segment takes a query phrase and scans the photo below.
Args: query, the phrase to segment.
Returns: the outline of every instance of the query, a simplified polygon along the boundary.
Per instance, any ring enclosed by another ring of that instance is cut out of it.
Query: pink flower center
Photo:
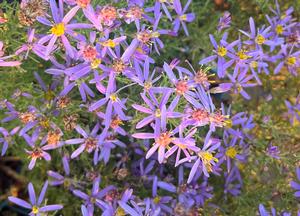
[[[30,156],[31,158],[35,159],[42,158],[43,152],[40,148],[35,148],[32,152]]]
[[[161,146],[167,146],[172,142],[173,138],[171,137],[171,133],[169,132],[165,132],[161,134],[160,135],[156,140],[156,143],[160,145]]]
[[[206,110],[202,109],[197,109],[193,111],[192,114],[192,119],[196,120],[197,121],[202,121],[208,118],[209,116],[209,114]]]
[[[89,137],[91,138],[87,138],[85,142],[85,150],[89,152],[90,152],[96,148],[97,144],[97,143],[96,139]]]
[[[83,8],[84,8],[88,7],[86,6],[90,4],[90,0],[76,0],[77,5]]]
[[[34,121],[36,118],[34,114],[30,112],[26,112],[24,113],[20,113],[19,115],[19,119],[20,119],[22,123],[26,124],[26,123]]]
[[[182,95],[188,90],[188,85],[187,81],[181,80],[177,82],[176,86],[176,90],[175,90],[177,94]]]
[[[119,126],[123,124],[122,120],[117,116],[113,117],[113,118],[111,122],[110,127],[114,129],[118,128]]]
[[[117,11],[115,7],[111,6],[104,6],[101,10],[99,14],[99,17],[102,22],[106,25],[110,25],[117,17]]]
[[[196,74],[194,78],[194,81],[198,84],[202,84],[208,82],[208,77],[206,73],[201,69],[196,73]]]
[[[141,19],[143,14],[143,10],[140,7],[136,6],[132,6],[134,7],[130,7],[126,15],[127,18],[140,19]]]
[[[151,33],[149,31],[145,30],[146,31],[143,31],[137,34],[137,39],[143,43],[146,44],[150,41],[151,37]]]
[[[97,54],[96,48],[92,46],[89,45],[85,47],[83,51],[83,58],[88,61],[92,61],[96,58]]]
[[[112,66],[112,69],[117,73],[121,73],[125,70],[126,66],[122,60],[118,60],[114,61],[114,62]]]

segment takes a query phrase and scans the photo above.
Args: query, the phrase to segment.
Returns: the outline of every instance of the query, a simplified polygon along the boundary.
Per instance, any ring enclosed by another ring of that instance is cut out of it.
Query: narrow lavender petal
[[[31,204],[30,204],[27,202],[21,199],[11,196],[7,198],[9,199],[8,200],[11,202],[15,203],[15,204],[25,208],[30,209],[32,208]]]

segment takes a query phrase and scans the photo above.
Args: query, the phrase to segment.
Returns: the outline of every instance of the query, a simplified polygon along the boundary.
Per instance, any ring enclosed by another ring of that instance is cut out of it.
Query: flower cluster
[[[100,211],[104,215],[196,215],[199,207],[212,197],[214,188],[209,181],[211,176],[223,177],[224,196],[236,196],[240,194],[243,183],[241,171],[246,164],[249,152],[249,142],[252,138],[250,132],[255,126],[252,115],[245,112],[233,112],[230,104],[217,102],[217,96],[231,90],[247,99],[251,98],[246,89],[262,84],[259,75],[263,72],[269,74],[270,68],[274,67],[274,74],[279,73],[284,66],[295,76],[300,63],[299,40],[299,23],[291,16],[292,8],[283,13],[277,10],[272,18],[267,16],[269,27],[256,28],[253,17],[249,19],[250,31],[239,30],[244,36],[228,43],[228,32],[224,32],[219,42],[210,34],[214,54],[200,61],[201,66],[194,67],[187,61],[181,63],[179,59],[167,60],[160,67],[155,60],[161,53],[164,47],[164,38],[177,36],[183,33],[188,36],[188,24],[196,18],[189,8],[192,1],[160,0],[149,6],[145,0],[128,0],[126,6],[118,7],[111,4],[94,6],[91,0],[56,0],[30,2],[23,0],[21,6],[20,18],[28,28],[27,41],[12,55],[4,56],[3,43],[0,43],[0,66],[17,66],[33,55],[52,65],[43,74],[33,73],[38,85],[31,94],[19,90],[8,100],[2,101],[0,108],[6,115],[1,121],[4,125],[12,121],[16,127],[9,129],[0,126],[2,157],[13,144],[14,137],[21,137],[27,145],[24,152],[28,157],[28,170],[36,169],[46,162],[62,160],[62,169],[47,171],[50,186],[62,186],[73,196],[82,200],[81,211],[84,216],[98,215]],[[61,209],[62,205],[41,205],[49,182],[46,182],[37,201],[32,184],[28,184],[30,203],[15,197],[9,197],[10,201],[31,210],[30,215],[37,215]],[[227,11],[220,20],[218,31],[230,28],[231,18]],[[70,169],[75,163],[84,159],[90,162],[79,175],[77,168]],[[286,102],[292,116],[299,120],[298,103],[294,106]],[[126,182],[124,189],[105,175],[112,170],[118,181]],[[36,13],[28,14],[24,10],[31,9],[33,3],[41,7]],[[17,107],[17,101],[23,99],[30,101],[28,107]],[[216,73],[202,64],[216,61]],[[139,191],[142,187],[152,191],[146,196]],[[260,212],[266,212],[261,205]],[[300,188],[293,182],[292,187]],[[85,176],[86,169],[91,169]],[[44,76],[49,77],[45,83]]]

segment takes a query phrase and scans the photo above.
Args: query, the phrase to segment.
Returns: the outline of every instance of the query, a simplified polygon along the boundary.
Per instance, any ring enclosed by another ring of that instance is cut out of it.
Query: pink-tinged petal
[[[43,186],[42,191],[41,189],[40,195],[38,199],[37,205],[41,205],[42,202],[45,196],[46,191],[48,186],[48,181],[46,181]]]
[[[56,211],[61,209],[64,207],[61,205],[46,205],[46,206],[39,208],[40,213],[41,212]]]
[[[72,58],[74,58],[74,53],[73,48],[65,35],[62,35],[61,38],[63,44],[66,50],[68,55]]]
[[[163,146],[159,146],[158,153],[158,160],[160,164],[163,163],[165,156],[165,147]]]
[[[197,159],[197,160],[194,164],[190,172],[187,183],[190,183],[193,179],[196,173],[196,172],[198,169],[200,163],[200,159]]]
[[[152,133],[136,133],[131,136],[137,139],[154,139],[155,137],[156,136]]]
[[[19,61],[7,61],[9,62],[1,61],[0,59],[0,67],[13,67],[21,65],[21,62]]]
[[[36,197],[35,193],[34,188],[31,182],[28,184],[28,190],[30,201],[32,204],[33,205],[37,204],[36,203]]]
[[[159,145],[160,144],[156,144],[152,146],[149,150],[146,155],[146,159],[150,158],[156,151],[158,149]]]
[[[32,207],[29,203],[23,200],[16,197],[11,196],[9,197],[8,198],[9,201],[14,203],[19,206],[29,209],[33,208]]]
[[[36,162],[36,158],[32,158],[28,166],[28,169],[31,170],[34,168]]]
[[[84,142],[86,140],[84,139],[76,138],[78,139],[74,139],[66,140],[65,143],[68,144],[79,144]]]
[[[80,8],[80,6],[76,6],[72,8],[65,16],[62,21],[65,25],[66,24],[75,16],[77,12]]]
[[[71,158],[74,159],[75,158],[85,150],[85,145],[84,144],[82,145],[72,153]]]

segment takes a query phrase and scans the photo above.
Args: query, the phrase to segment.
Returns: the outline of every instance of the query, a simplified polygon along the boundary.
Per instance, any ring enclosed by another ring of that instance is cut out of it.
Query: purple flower
[[[192,0],[188,0],[186,4],[182,10],[182,6],[180,0],[174,0],[173,2],[173,6],[177,15],[176,19],[174,20],[173,25],[174,25],[173,30],[177,33],[180,27],[181,24],[183,28],[185,33],[187,36],[189,35],[186,23],[192,22],[195,18],[195,14],[193,13],[186,13],[187,10]]]
[[[233,75],[229,74],[227,74],[231,82],[232,83],[224,83],[220,84],[220,88],[223,89],[232,89],[235,94],[241,94],[244,98],[248,100],[252,98],[250,96],[244,89],[244,88],[253,87],[257,85],[256,83],[247,83],[255,76],[251,75],[247,75],[248,69],[247,68],[243,69],[239,69],[241,70],[239,74],[239,71],[235,71]]]
[[[274,146],[270,144],[267,149],[266,152],[270,157],[274,158],[279,160],[280,158],[279,153],[280,155],[280,151],[278,147],[279,146]]]
[[[26,201],[12,196],[8,197],[9,201],[10,201],[18,205],[27,209],[29,209],[32,211],[28,214],[31,216],[40,215],[50,211],[56,211],[61,209],[64,207],[61,205],[49,205],[41,206],[48,186],[48,181],[46,181],[45,184],[44,184],[39,196],[37,200],[37,198],[32,183],[29,183],[28,186],[28,192],[30,200],[30,203]]]
[[[0,132],[3,136],[3,139],[1,136],[0,140],[0,144],[1,143],[3,144],[1,154],[1,156],[4,156],[7,150],[9,145],[13,143],[13,141],[12,136],[13,136],[17,133],[20,128],[19,126],[14,128],[10,131],[10,132],[5,129],[6,128],[0,127]]]
[[[283,45],[282,44],[281,49],[278,55],[274,57],[275,60],[279,60],[279,62],[275,69],[274,70],[274,74],[278,74],[284,66],[286,66],[289,72],[294,75],[297,76],[298,72],[297,72],[300,65],[300,59],[299,61],[300,55],[300,51],[297,51],[293,53],[293,48],[289,49],[288,50],[288,45]]]
[[[198,63],[201,64],[206,64],[217,59],[217,73],[220,78],[222,78],[225,76],[226,72],[226,71],[234,62],[234,60],[231,60],[227,62],[226,61],[225,57],[230,53],[232,53],[234,52],[233,47],[237,45],[239,42],[239,40],[234,41],[231,43],[227,43],[226,41],[229,33],[225,32],[222,37],[220,41],[220,45],[218,45],[213,36],[214,35],[209,34],[210,40],[214,48],[213,52],[216,54],[203,59]]]
[[[300,121],[300,113],[299,115],[300,107],[300,94],[299,94],[296,99],[295,104],[292,104],[290,101],[286,100],[285,101],[285,105],[286,105],[288,109],[288,113],[287,113],[289,117],[290,122],[292,125],[296,122],[294,121]]]
[[[219,20],[219,21],[217,29],[220,32],[222,30],[226,28],[229,28],[231,24],[231,16],[230,12],[226,11],[225,11],[223,15]]]
[[[213,156],[214,151],[220,147],[221,143],[220,141],[216,139],[210,138],[210,134],[209,132],[206,136],[204,143],[204,146],[197,152],[197,156],[192,156],[191,160],[195,160],[195,161],[191,169],[187,183],[193,182],[192,181],[196,173],[200,170],[200,174],[201,173],[203,172],[206,177],[209,177],[209,172],[213,172],[214,166],[216,166],[216,162],[218,162],[217,158]]]
[[[290,184],[292,188],[296,190],[296,192],[294,194],[295,197],[300,198],[300,167],[296,168],[296,173],[298,181],[299,182],[293,181],[292,180]]]
[[[106,203],[102,200],[108,192],[114,189],[114,186],[111,185],[101,190],[99,190],[100,180],[101,182],[100,177],[94,178],[92,190],[90,195],[87,194],[79,190],[73,190],[73,194],[78,197],[84,200],[85,202],[84,206],[85,205],[87,209],[88,215],[93,215],[94,211],[94,207],[95,205],[99,208],[103,210],[105,209]]]
[[[53,49],[55,42],[60,38],[65,48],[67,54],[72,58],[75,56],[74,48],[71,45],[66,35],[77,38],[79,34],[74,32],[73,29],[77,29],[92,28],[92,24],[76,23],[68,24],[71,20],[76,14],[80,7],[78,6],[72,8],[64,17],[63,10],[63,4],[62,0],[59,0],[59,8],[55,0],[50,0],[50,6],[54,24],[53,24],[45,17],[38,17],[37,20],[41,23],[47,26],[51,27],[51,34],[43,37],[38,41],[39,45],[48,42],[45,55],[48,56]]]
[[[78,133],[84,137],[82,138],[78,138],[67,140],[64,142],[69,145],[80,144],[79,148],[78,148],[72,153],[71,157],[72,159],[75,158],[80,155],[83,151],[87,151],[89,153],[93,152],[91,151],[96,151],[97,148],[98,150],[98,134],[97,134],[100,128],[100,127],[99,123],[97,123],[91,132],[87,132],[84,130],[78,125],[75,128]]]

